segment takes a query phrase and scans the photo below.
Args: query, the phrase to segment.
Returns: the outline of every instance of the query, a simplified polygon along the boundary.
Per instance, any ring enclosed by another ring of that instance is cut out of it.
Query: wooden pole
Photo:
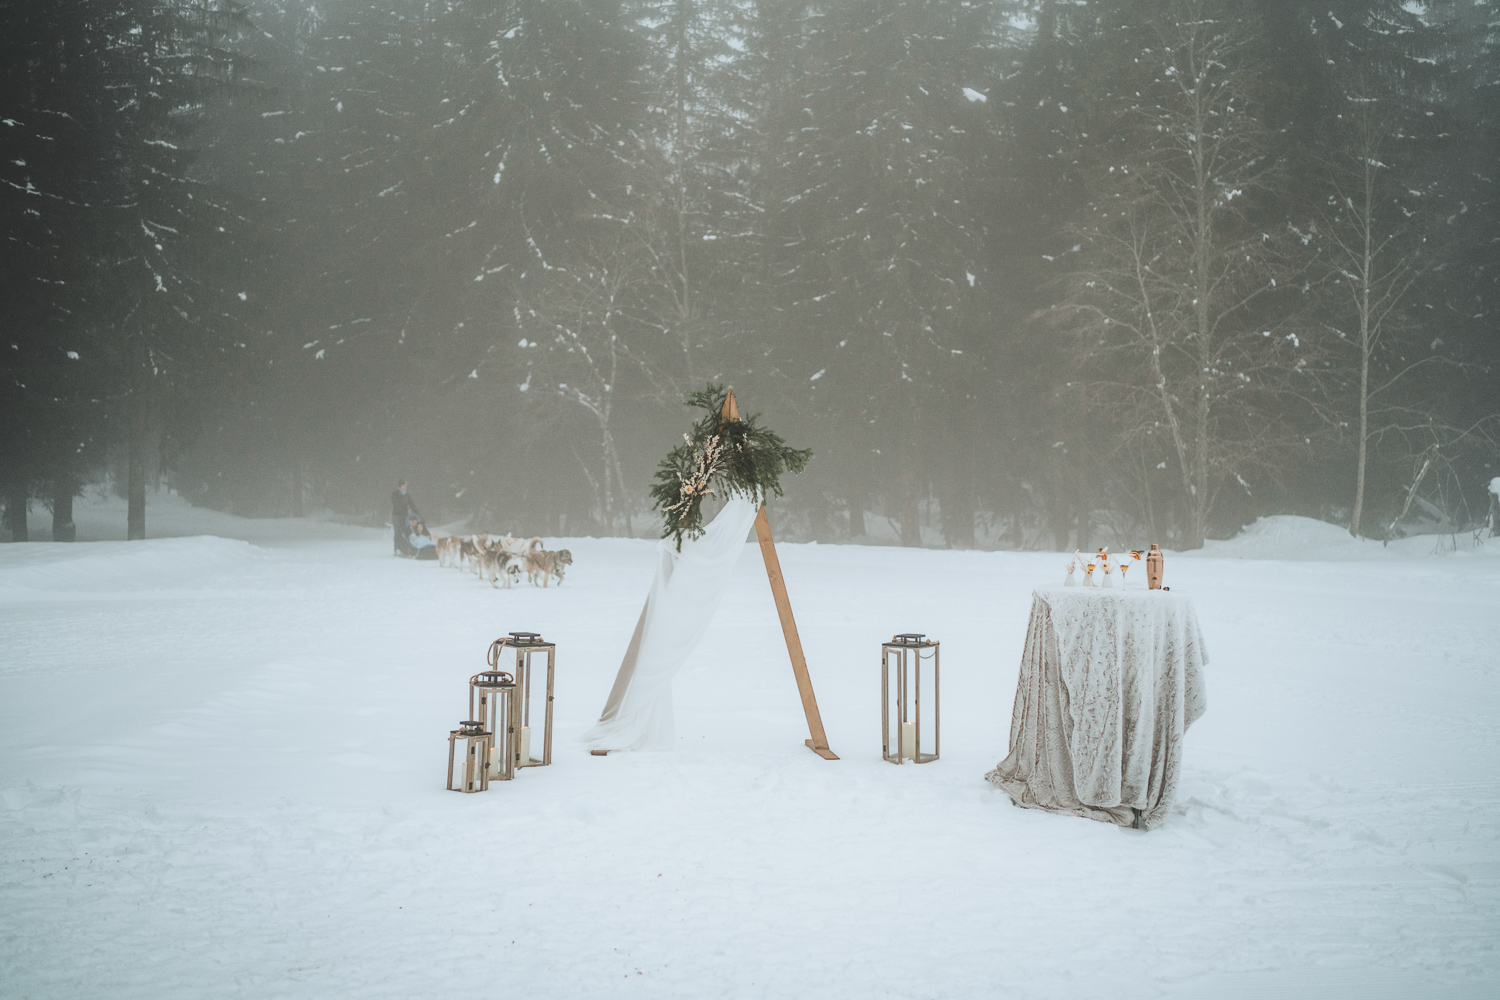
[[[755,519],[755,527],[792,665],[797,685],[812,738],[805,741],[806,745],[821,757],[831,760],[840,759],[829,748],[783,577],[765,509],[763,506]]]
[[[827,760],[839,760],[829,747],[779,562],[765,507],[761,507],[755,520],[755,528],[795,677],[811,737],[804,742],[815,753]],[[740,416],[734,394],[730,389],[721,412],[721,420],[739,420]]]

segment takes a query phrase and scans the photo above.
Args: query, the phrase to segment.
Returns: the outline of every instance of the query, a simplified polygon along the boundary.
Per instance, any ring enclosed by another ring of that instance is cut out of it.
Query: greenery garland
[[[684,405],[706,412],[660,464],[650,494],[654,506],[665,518],[662,538],[674,534],[679,551],[684,536],[695,540],[704,533],[702,503],[709,494],[724,497],[739,495],[762,505],[768,496],[783,496],[780,480],[782,472],[801,473],[812,456],[812,451],[792,449],[778,434],[758,425],[758,414],[734,420],[720,419],[727,393],[724,385],[711,383],[703,390],[690,392]]]

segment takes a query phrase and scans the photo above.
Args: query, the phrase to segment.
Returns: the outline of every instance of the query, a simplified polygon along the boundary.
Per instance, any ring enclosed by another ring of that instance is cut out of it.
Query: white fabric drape
[[[659,547],[659,564],[644,607],[599,723],[581,739],[592,750],[664,749],[673,743],[672,679],[685,666],[702,639],[722,599],[759,508],[752,500],[732,496],[698,539],[684,539],[679,552],[673,539],[664,539]]]
[[[1195,610],[1188,597],[1163,591],[1044,588],[1035,592],[1012,717],[1009,756],[985,777],[1008,792],[1016,804],[1150,830],[1161,823],[1170,808],[1180,775],[1184,733],[1207,708],[1202,669],[1209,659]]]

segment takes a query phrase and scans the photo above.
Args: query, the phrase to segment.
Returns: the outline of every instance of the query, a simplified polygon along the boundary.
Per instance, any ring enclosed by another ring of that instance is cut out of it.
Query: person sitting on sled
[[[407,541],[413,551],[415,558],[424,560],[436,558],[435,542],[425,525],[415,513],[407,516]]]

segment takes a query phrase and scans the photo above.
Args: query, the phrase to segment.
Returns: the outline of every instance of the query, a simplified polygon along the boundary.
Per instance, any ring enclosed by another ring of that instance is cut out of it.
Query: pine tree
[[[924,435],[944,425],[938,383],[964,362],[961,318],[982,253],[983,237],[969,155],[982,149],[986,137],[983,111],[995,25],[989,7],[871,1],[834,5],[810,19],[805,33],[801,86],[782,92],[783,107],[768,110],[786,132],[768,145],[780,159],[766,168],[765,231],[776,305],[788,317],[778,391],[811,395],[815,412],[837,411],[844,416],[846,474],[862,477],[901,526],[905,544],[920,543],[919,511],[934,471],[923,459]]]

